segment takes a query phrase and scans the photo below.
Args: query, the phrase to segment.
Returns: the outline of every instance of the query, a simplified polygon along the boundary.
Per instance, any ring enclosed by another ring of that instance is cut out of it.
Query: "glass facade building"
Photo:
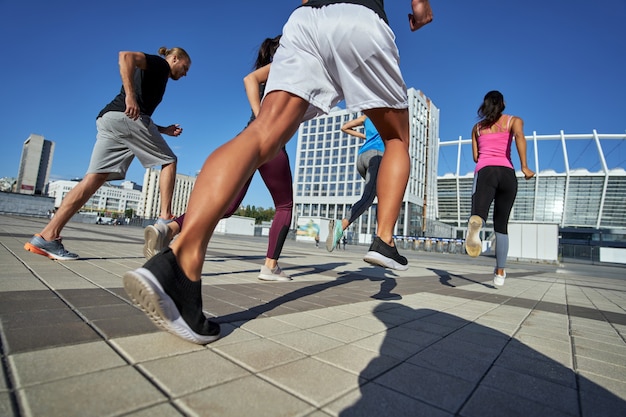
[[[351,207],[362,195],[364,183],[356,168],[357,154],[363,140],[341,132],[341,126],[348,121],[360,116],[361,114],[335,108],[328,114],[302,123],[298,129],[294,181],[294,212],[292,225],[296,225],[298,217],[312,217],[332,219],[343,219]],[[395,234],[421,236],[436,217],[436,204],[437,142],[439,135],[439,109],[421,92],[412,88],[408,90],[411,140],[410,145],[411,171]],[[369,243],[376,230],[376,201],[347,231],[347,236],[354,243]]]
[[[510,221],[548,223],[557,223],[561,228],[568,227],[607,229],[626,229],[626,169],[624,171],[626,134],[600,134],[594,131],[590,134],[567,135],[563,132],[557,135],[527,136],[529,166],[537,173],[535,178],[525,181],[519,167],[516,152],[512,151],[512,158],[517,171],[518,183],[518,192],[511,216]],[[463,167],[473,169],[471,139],[459,139],[455,141],[439,142],[440,152],[444,157],[440,161],[455,162],[455,171],[438,177],[438,220],[462,229],[466,227],[471,208],[471,198],[474,175],[472,171],[462,173]],[[492,211],[486,225],[492,226]]]

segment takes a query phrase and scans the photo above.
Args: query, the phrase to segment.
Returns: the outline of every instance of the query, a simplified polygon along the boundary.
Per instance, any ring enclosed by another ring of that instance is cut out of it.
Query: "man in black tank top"
[[[56,214],[39,234],[34,235],[32,239],[24,245],[25,250],[57,260],[73,260],[78,258],[77,254],[67,251],[61,242],[60,233],[67,223],[106,181],[124,179],[132,160],[137,157],[145,168],[160,165],[162,169],[159,178],[161,197],[161,216],[167,221],[172,217],[171,204],[176,173],[176,156],[161,135],[178,136],[183,132],[179,125],[159,126],[152,122],[151,116],[162,99],[169,79],[177,80],[186,75],[191,63],[189,56],[182,48],[168,49],[162,46],[159,50],[159,56],[139,52],[123,51],[119,53],[119,62],[122,85],[120,93],[100,111],[96,119],[98,134],[86,175],[64,198]]]

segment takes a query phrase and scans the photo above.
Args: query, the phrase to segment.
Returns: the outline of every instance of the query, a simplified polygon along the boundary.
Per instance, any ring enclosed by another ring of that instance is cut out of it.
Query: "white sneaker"
[[[505,270],[504,275],[499,275],[496,273],[494,274],[493,285],[497,287],[502,287],[504,284],[506,276],[506,272]]]
[[[144,256],[147,260],[151,259],[155,255],[168,247],[172,239],[172,234],[166,223],[157,223],[147,226],[144,230],[144,246],[143,250]]]
[[[483,221],[481,217],[476,215],[472,215],[468,222],[468,232],[466,237],[465,246],[466,251],[468,255],[472,257],[476,257],[480,255],[482,251],[482,243],[480,237],[480,231],[483,225]]]
[[[264,265],[263,265],[258,276],[258,280],[269,281],[291,281],[292,279],[291,277],[284,273],[278,265],[275,268],[271,269]]]

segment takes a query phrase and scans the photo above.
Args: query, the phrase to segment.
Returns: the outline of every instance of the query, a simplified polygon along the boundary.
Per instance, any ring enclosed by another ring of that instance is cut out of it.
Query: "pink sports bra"
[[[513,165],[511,159],[511,147],[513,135],[510,131],[510,126],[513,116],[509,115],[503,115],[498,122],[488,129],[479,129],[477,126],[478,160],[475,170],[475,173],[486,166],[501,166],[508,167],[513,169]],[[506,119],[506,125],[504,128],[501,123]],[[496,132],[492,132],[495,128]]]

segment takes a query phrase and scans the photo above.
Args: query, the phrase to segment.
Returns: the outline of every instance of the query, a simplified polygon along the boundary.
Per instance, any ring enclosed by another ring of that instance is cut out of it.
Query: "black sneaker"
[[[408,269],[408,263],[407,259],[399,254],[396,247],[388,245],[377,236],[376,237],[364,258],[365,262],[387,268],[404,271]]]
[[[155,324],[169,332],[188,341],[199,344],[206,344],[216,340],[220,337],[220,328],[219,324],[209,321],[202,312],[201,282],[194,282],[188,279],[180,268],[171,249],[166,250],[154,256],[141,268],[127,272],[123,276],[124,287],[131,300],[141,308]]]

